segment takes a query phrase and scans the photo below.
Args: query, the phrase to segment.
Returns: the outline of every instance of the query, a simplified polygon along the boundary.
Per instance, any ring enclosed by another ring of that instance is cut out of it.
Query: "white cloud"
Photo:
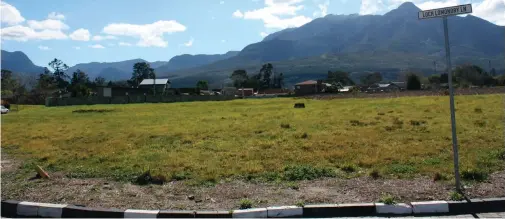
[[[72,48],[75,48],[73,49],[79,50],[82,48],[77,46]]]
[[[105,47],[100,44],[94,44],[96,45],[92,45],[88,46],[91,48],[98,49],[104,49]]]
[[[42,46],[40,45],[37,47],[41,50],[50,50],[50,48],[46,46]]]
[[[220,1],[220,4],[224,4],[225,2],[224,1]]]
[[[92,39],[95,41],[110,40],[117,39],[117,37],[109,35],[104,36],[98,35],[94,35]]]
[[[1,23],[4,23],[10,25],[15,25],[25,21],[24,17],[22,17],[20,12],[13,6],[7,3],[2,1],[1,3],[0,1],[0,11]]]
[[[39,40],[45,40],[66,39],[67,35],[60,30],[48,30],[36,31],[31,28],[19,25],[8,27],[1,29],[1,33],[2,39],[7,40],[25,41],[38,39]]]
[[[68,29],[68,26],[60,20],[47,19],[45,20],[39,21],[33,20],[29,20],[27,21],[28,27],[29,27],[35,30],[57,30]]]
[[[182,32],[186,30],[186,27],[174,20],[166,21],[161,20],[150,24],[141,25],[122,23],[115,23],[107,25],[103,30],[104,33],[112,35],[128,36],[135,37],[140,39],[136,46],[147,47],[166,47],[169,43],[163,39],[163,35],[166,33]]]
[[[313,14],[313,17],[325,17],[328,13],[327,14],[328,10],[328,7],[330,3],[329,0],[326,0],[324,3],[320,4],[318,4],[319,11],[315,11]]]
[[[65,18],[65,16],[63,14],[55,12],[51,12],[48,16],[48,19],[59,20],[64,20]]]
[[[89,41],[90,39],[90,34],[89,30],[81,28],[80,28],[69,35],[72,40],[81,41]]]
[[[121,46],[132,46],[132,44],[124,42],[119,42],[118,45]]]
[[[264,38],[264,37],[268,36],[268,34],[264,32],[260,32],[260,36]]]
[[[108,46],[111,47],[115,46],[115,44],[113,43],[109,43]]]
[[[194,40],[192,37],[188,42],[184,43],[184,46],[189,47],[191,47],[193,44]]]
[[[241,18],[244,16],[242,12],[240,10],[236,10],[233,14],[234,17]]]
[[[303,0],[265,0],[265,7],[258,9],[244,12],[242,18],[249,20],[263,20],[265,28],[271,28],[282,29],[292,27],[298,27],[303,25],[313,20],[312,19],[302,15],[297,15],[298,11],[302,10],[304,6],[300,4]],[[234,13],[234,17],[236,15],[241,15],[238,13]]]
[[[475,4],[474,11],[474,15],[482,18],[494,23],[498,25],[505,26],[505,0],[484,0],[483,2],[479,4]]]
[[[224,40],[221,40],[221,43],[226,43],[226,40],[222,39]]]

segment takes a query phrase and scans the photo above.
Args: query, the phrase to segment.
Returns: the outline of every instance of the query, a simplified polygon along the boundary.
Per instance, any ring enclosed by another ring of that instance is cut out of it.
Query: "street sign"
[[[443,20],[445,43],[446,57],[447,67],[446,71],[448,75],[449,91],[450,108],[451,126],[452,131],[453,151],[453,155],[454,167],[456,190],[460,191],[461,189],[459,169],[459,163],[458,144],[456,130],[456,125],[454,93],[453,85],[452,80],[452,71],[450,51],[449,37],[448,28],[448,21],[447,17],[461,14],[465,14],[472,13],[472,7],[471,3],[466,5],[462,5],[444,8],[421,11],[418,13],[419,19],[425,19],[441,17]]]
[[[420,11],[418,14],[419,19],[426,19],[440,17],[452,16],[456,15],[472,13],[472,5],[470,4],[465,4],[467,5],[462,5],[450,7]]]

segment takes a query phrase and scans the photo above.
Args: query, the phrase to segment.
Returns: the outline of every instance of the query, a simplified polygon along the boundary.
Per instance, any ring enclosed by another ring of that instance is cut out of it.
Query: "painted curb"
[[[254,209],[235,210],[233,211],[232,216],[234,218],[267,218],[268,214],[267,208],[252,208]]]
[[[1,201],[1,217],[15,218],[16,217],[50,217],[73,218],[233,218],[256,218],[279,217],[310,217],[314,218],[327,217],[355,217],[378,216],[399,216],[412,215],[416,216],[435,215],[451,215],[481,213],[505,212],[505,197],[503,198],[473,199],[466,201],[438,201],[414,202],[407,204],[386,205],[382,203],[333,204],[307,205],[303,207],[291,206],[285,206],[249,209],[230,211],[189,211],[167,210],[143,210],[129,209],[125,210],[117,209],[90,208],[82,206],[28,202],[20,202],[13,200],[5,200]]]
[[[388,205],[383,203],[375,203],[376,211],[377,214],[382,215],[409,215],[413,213],[413,211],[412,206],[402,203],[392,205]]]
[[[271,218],[275,218],[292,217],[298,216],[298,217],[303,215],[303,209],[302,207],[292,206],[282,206],[278,207],[267,207],[267,217]]]
[[[124,213],[124,218],[157,218],[158,214],[161,211],[157,210],[143,210],[131,209],[127,209]]]

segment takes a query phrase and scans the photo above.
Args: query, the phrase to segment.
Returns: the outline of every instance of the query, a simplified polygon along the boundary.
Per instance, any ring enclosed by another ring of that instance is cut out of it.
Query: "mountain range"
[[[240,51],[233,51],[219,55],[183,55],[175,56],[167,62],[160,61],[151,63],[158,76],[170,78],[176,87],[193,86],[197,80],[208,80],[211,86],[220,86],[236,68],[244,69],[251,73],[257,72],[263,63],[272,62],[277,72],[283,72],[288,83],[294,83],[300,80],[311,79],[324,76],[328,70],[343,70],[351,72],[356,76],[368,71],[379,71],[393,80],[398,72],[409,70],[430,74],[441,71],[445,66],[445,45],[442,19],[418,20],[417,15],[420,9],[412,3],[408,2],[383,15],[329,15],[314,20],[297,28],[289,28],[270,34],[261,41],[246,46]],[[469,14],[464,17],[457,16],[449,17],[449,34],[453,64],[472,63],[487,69],[490,60],[496,69],[505,69],[504,54],[505,43],[503,39],[505,28]],[[111,80],[120,80],[130,78],[133,64],[145,60],[135,59],[120,62],[79,64],[70,68],[69,73],[79,69],[89,74],[91,78],[98,76]],[[4,51],[2,51],[2,68],[14,68],[13,71],[39,71],[25,55],[15,52],[21,60],[12,60],[12,55],[4,60]],[[22,67],[18,66],[21,61],[26,61],[26,65]]]

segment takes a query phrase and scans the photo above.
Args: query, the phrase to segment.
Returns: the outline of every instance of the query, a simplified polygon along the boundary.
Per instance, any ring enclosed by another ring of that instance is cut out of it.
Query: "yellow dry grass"
[[[35,163],[53,171],[61,171],[75,177],[109,177],[120,180],[127,180],[147,169],[174,178],[189,177],[198,180],[213,180],[241,176],[254,176],[269,173],[279,173],[288,165],[306,165],[315,167],[336,168],[357,167],[355,173],[363,174],[373,169],[385,176],[400,176],[429,175],[440,173],[448,176],[452,175],[452,147],[448,97],[406,97],[389,99],[343,99],[327,101],[286,98],[255,100],[239,100],[224,102],[202,102],[158,104],[103,105],[60,107],[47,108],[42,106],[24,107],[18,112],[2,115],[2,153],[7,153],[29,164]],[[504,139],[504,104],[502,95],[482,95],[478,96],[457,96],[457,122],[462,170],[475,169],[491,172],[503,167]],[[113,112],[72,113],[80,109],[107,109]],[[293,109],[295,102],[305,102],[306,109]]]

